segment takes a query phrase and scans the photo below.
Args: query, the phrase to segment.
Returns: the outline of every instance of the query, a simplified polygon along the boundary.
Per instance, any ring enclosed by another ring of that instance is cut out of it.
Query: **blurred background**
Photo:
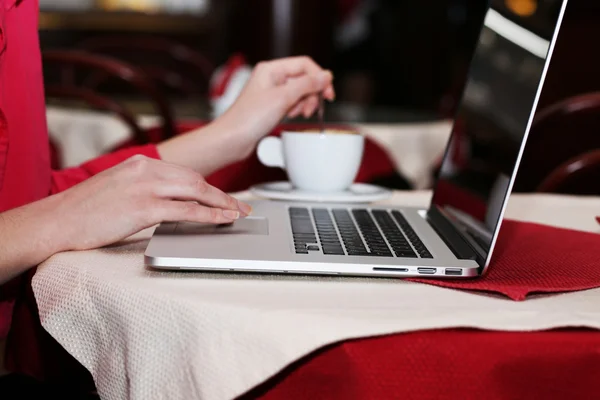
[[[46,78],[50,129],[59,145],[57,151],[70,152],[71,157],[56,156],[56,165],[62,167],[83,161],[93,155],[91,151],[71,152],[66,126],[60,110],[76,108],[84,103],[117,114],[138,143],[162,139],[182,130],[178,124],[186,120],[205,121],[215,116],[216,98],[224,95],[223,80],[243,82],[243,71],[259,61],[294,55],[309,55],[323,66],[333,70],[338,98],[327,110],[326,119],[333,122],[368,124],[375,131],[377,126],[399,127],[403,124],[424,124],[451,121],[462,92],[469,63],[488,4],[488,0],[446,0],[424,1],[390,0],[40,0],[39,26]],[[600,1],[592,0],[571,0],[540,104],[541,110],[573,96],[596,92],[600,86],[600,61],[594,44],[599,32]],[[492,0],[505,15],[517,17],[539,36],[548,36],[554,26],[544,26],[548,16],[558,13],[559,2],[555,0]],[[444,147],[451,124],[445,124],[434,145],[422,140],[411,147],[432,153]],[[140,124],[139,115],[161,117],[163,134],[148,135],[149,120]],[[117,138],[88,137],[88,142],[95,142],[94,152],[107,151]],[[415,184],[416,177],[409,177],[413,187],[427,187],[432,180],[421,177],[423,183]],[[64,54],[65,50],[100,57],[90,61],[87,57]],[[569,157],[557,157],[548,167],[556,166]],[[397,165],[407,157],[406,152],[396,156]],[[402,165],[404,178],[412,173]],[[91,125],[84,129],[88,133],[99,125]],[[145,73],[138,79],[135,72]]]
[[[278,57],[306,54],[334,72],[339,96],[335,106],[327,115],[332,119],[386,122],[429,119],[451,109],[467,65],[486,7],[486,0],[437,0],[433,2],[422,2],[390,0],[70,0],[41,0],[40,31],[43,50],[58,48],[79,48],[107,52],[130,61],[143,62],[146,66],[166,59],[168,48],[152,53],[137,48],[141,41],[150,43],[159,39],[184,44],[200,54],[212,68],[224,64],[232,54],[242,53],[249,64]],[[201,113],[208,85],[207,71],[182,71],[174,65],[165,67],[165,74],[171,73],[172,86],[189,79],[194,87],[185,88],[188,93],[172,90],[171,97],[181,100],[183,94],[188,95],[188,113],[194,114],[193,105],[199,106],[195,113]],[[122,46],[111,46],[111,41],[119,41]]]

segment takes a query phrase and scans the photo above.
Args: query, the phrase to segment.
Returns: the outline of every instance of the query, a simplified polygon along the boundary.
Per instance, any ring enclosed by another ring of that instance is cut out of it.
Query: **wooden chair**
[[[138,126],[135,117],[122,103],[107,96],[89,87],[85,78],[89,77],[90,72],[98,71],[112,78],[128,84],[150,101],[161,120],[161,128],[164,139],[176,135],[175,120],[170,106],[167,100],[150,78],[149,78],[140,70],[119,60],[78,51],[62,50],[52,50],[43,53],[43,62],[46,71],[57,66],[60,73],[59,82],[48,82],[46,88],[48,96],[79,100],[99,109],[112,112],[120,117],[133,131],[134,141],[138,144],[145,144],[151,141],[147,134]],[[78,82],[76,70],[85,72],[83,82]]]
[[[58,79],[48,79],[45,88],[47,98],[71,101],[102,111],[108,112],[120,119],[131,131],[131,144],[147,144],[155,141],[151,135],[138,124],[136,116],[120,102],[86,86],[86,79],[91,71],[100,71],[106,76],[124,82],[149,99],[161,119],[161,124],[157,129],[162,137],[172,137],[176,132],[174,117],[168,102],[150,78],[141,71],[121,61],[77,51],[63,50],[52,50],[43,53],[43,61],[46,75],[53,75],[49,72],[57,72]],[[54,169],[62,168],[60,153],[61,149],[51,141],[51,162]],[[83,76],[80,82],[79,76]]]
[[[200,95],[205,96],[208,92],[209,83],[215,67],[203,54],[183,44],[161,37],[111,36],[97,36],[79,43],[76,47],[88,52],[110,56],[127,62],[142,70],[149,76],[166,92],[173,93],[187,97]],[[101,82],[103,77],[97,74],[97,83]]]
[[[548,175],[537,188],[537,192],[556,193],[583,195],[600,195],[600,149],[596,149],[570,159],[559,166]]]
[[[563,163],[581,154],[600,147],[600,92],[596,92],[567,98],[546,108],[539,112],[534,120],[515,184],[514,191],[525,192],[535,191],[545,178]]]

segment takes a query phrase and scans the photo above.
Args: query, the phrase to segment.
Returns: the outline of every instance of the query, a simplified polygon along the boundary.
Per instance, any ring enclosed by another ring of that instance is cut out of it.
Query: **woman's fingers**
[[[302,114],[305,118],[309,118],[315,113],[319,106],[319,95],[310,95],[299,101],[291,110],[288,114],[288,118],[295,118]]]
[[[203,178],[195,177],[197,179],[177,180],[169,180],[171,181],[158,180],[155,184],[154,193],[161,198],[189,201],[194,201],[210,207],[221,208],[219,209],[239,211],[244,216],[250,215],[251,207],[247,204],[232,197],[206,182]]]
[[[212,207],[228,210],[240,211],[246,217],[251,211],[251,207],[247,204],[237,200],[211,185],[199,174],[192,170],[179,166],[152,159],[144,158],[136,158],[137,162],[130,165],[137,175],[133,177],[137,184],[144,181],[150,188],[151,195],[163,199],[173,199],[187,201],[194,201]]]
[[[311,75],[316,76],[325,71],[313,60],[309,57],[305,56],[298,56],[296,57],[291,57],[272,61],[264,63],[265,68],[271,69],[273,73],[286,78],[295,77],[305,75]]]
[[[172,222],[179,221],[215,224],[220,224],[231,223],[240,217],[239,211],[229,210],[225,210],[218,208],[205,206],[194,202],[172,201],[164,200],[156,203],[157,210],[156,214],[158,221],[156,222],[168,221]]]
[[[303,114],[305,118],[308,118],[313,115],[319,106],[319,99],[318,95],[311,95],[305,100],[303,110]]]
[[[291,118],[295,118],[299,116],[302,112],[303,111],[305,102],[304,101],[300,101],[294,106],[288,114],[288,117]]]
[[[332,84],[328,85],[323,92],[324,98],[330,101],[336,100],[335,99],[335,92],[334,88]]]
[[[281,86],[277,89],[280,93],[280,97],[287,109],[294,109],[299,103],[308,101],[312,97],[317,98],[318,94],[326,88],[327,83],[320,79],[307,75],[294,78],[289,80],[286,84]],[[303,106],[301,112],[305,113],[305,106]]]

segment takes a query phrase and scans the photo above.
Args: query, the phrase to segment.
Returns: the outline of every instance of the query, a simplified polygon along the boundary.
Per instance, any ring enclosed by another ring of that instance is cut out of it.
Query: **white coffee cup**
[[[298,189],[313,192],[338,192],[346,190],[351,186],[355,179],[361,164],[364,147],[364,137],[357,132],[346,130],[326,130],[324,134],[319,131],[283,132],[280,137],[268,137],[263,139],[258,146],[257,152],[259,160],[265,165],[271,167],[279,167],[285,170],[293,186]]]

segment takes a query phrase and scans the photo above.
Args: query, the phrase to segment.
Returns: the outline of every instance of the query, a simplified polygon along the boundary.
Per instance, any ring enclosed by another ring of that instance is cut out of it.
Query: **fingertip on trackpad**
[[[268,219],[264,217],[253,217],[241,218],[231,223],[221,224],[216,225],[212,224],[207,224],[184,222],[178,223],[176,229],[172,234],[179,235],[201,235],[228,234],[251,235],[269,235],[269,228]]]

